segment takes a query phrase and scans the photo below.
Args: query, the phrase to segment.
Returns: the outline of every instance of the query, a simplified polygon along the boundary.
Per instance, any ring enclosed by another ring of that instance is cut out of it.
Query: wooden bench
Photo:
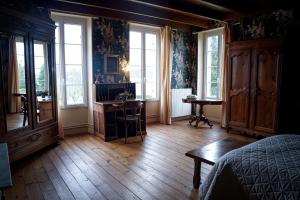
[[[243,141],[235,139],[229,138],[227,138],[207,145],[203,147],[187,152],[185,155],[194,159],[194,169],[193,184],[195,189],[198,189],[200,184],[201,166],[201,161],[210,165],[214,165],[223,155],[232,150],[241,147],[250,143],[250,142]]]
[[[5,198],[4,193],[4,189],[12,186],[12,182],[11,177],[10,167],[8,153],[7,144],[5,143],[0,143],[0,184],[1,196],[1,200],[4,200]]]

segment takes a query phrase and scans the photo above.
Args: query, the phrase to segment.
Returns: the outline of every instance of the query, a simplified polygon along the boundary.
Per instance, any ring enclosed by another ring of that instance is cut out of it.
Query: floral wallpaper
[[[185,32],[177,30],[172,30],[172,50],[171,54],[172,58],[171,57],[172,63],[172,70],[171,87],[172,89],[181,88],[192,88],[193,93],[196,94],[197,82],[197,34],[193,35],[193,34],[189,32]]]
[[[94,74],[93,82],[99,83],[104,82],[118,82],[123,79],[123,76],[126,76],[126,79],[129,80],[128,73],[126,75],[120,68],[120,74],[104,75],[104,55],[106,54],[115,55],[119,55],[119,61],[121,69],[122,67],[122,63],[127,63],[129,59],[129,25],[126,21],[122,20],[117,20],[102,18],[94,18],[92,22],[92,29],[93,51],[93,76]]]
[[[231,37],[232,41],[253,40],[253,39],[266,38],[285,36],[289,27],[293,21],[293,10],[277,10],[268,14],[258,15],[250,17],[246,17],[238,20],[231,23]]]

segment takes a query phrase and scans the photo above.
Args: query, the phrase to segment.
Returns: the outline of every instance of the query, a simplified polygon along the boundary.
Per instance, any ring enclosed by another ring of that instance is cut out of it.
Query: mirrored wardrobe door
[[[26,80],[25,48],[24,37],[22,36],[11,35],[7,35],[1,34],[1,57],[2,75],[3,81],[2,79],[4,94],[4,100],[6,121],[6,125],[7,131],[11,131],[16,129],[23,128],[28,126],[28,100]]]
[[[53,104],[52,83],[51,79],[52,76],[51,71],[49,67],[49,55],[48,57],[49,51],[49,43],[48,43],[44,41],[34,40],[34,73],[35,79],[36,109],[37,123],[39,123],[47,121],[53,119]]]

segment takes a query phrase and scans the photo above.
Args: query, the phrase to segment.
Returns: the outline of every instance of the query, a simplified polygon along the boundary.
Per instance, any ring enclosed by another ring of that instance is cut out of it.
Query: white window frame
[[[141,43],[142,41],[141,63],[142,61],[141,72],[141,76],[142,74],[141,81],[142,99],[144,99],[148,101],[159,101],[160,97],[160,70],[160,28],[158,27],[151,26],[138,24],[134,23],[130,23],[130,31],[141,32],[142,34]],[[146,69],[145,60],[145,34],[148,34],[146,33],[155,34],[156,34],[156,55],[156,63],[156,98],[146,99],[146,89],[145,91],[146,83],[146,72],[145,67]],[[130,50],[130,45],[129,48]]]
[[[56,58],[56,59],[60,59],[61,75],[61,84],[62,90],[61,99],[61,103],[60,107],[63,109],[74,108],[88,107],[88,100],[87,79],[87,23],[85,18],[80,17],[76,17],[65,15],[61,15],[54,13],[52,13],[52,18],[55,22],[59,24],[59,44],[60,48],[59,55],[60,58]],[[66,90],[66,80],[65,63],[64,30],[64,24],[68,24],[81,25],[82,27],[82,75],[84,95],[83,99],[83,103],[81,104],[68,105],[67,103]]]
[[[224,43],[224,39],[223,28],[219,28],[217,29],[206,31],[203,34],[203,61],[202,78],[203,82],[202,87],[202,97],[205,99],[215,99],[219,100],[222,99],[222,92],[223,72],[223,68],[224,62],[223,64],[224,52],[224,47],[223,49]],[[218,44],[219,56],[219,80],[218,87],[219,89],[217,97],[207,97],[206,89],[207,85],[207,75],[206,77],[207,69],[207,41],[208,37],[213,36],[215,36],[216,34],[219,38]]]

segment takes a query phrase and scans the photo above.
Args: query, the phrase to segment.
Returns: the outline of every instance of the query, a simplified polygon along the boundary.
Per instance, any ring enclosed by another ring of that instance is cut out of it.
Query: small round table
[[[220,105],[224,102],[222,100],[204,99],[191,99],[185,98],[187,99],[182,99],[182,102],[187,103],[195,104],[199,105],[199,115],[197,115],[193,116],[191,120],[189,122],[190,126],[196,120],[195,127],[198,127],[199,122],[202,121],[210,126],[211,129],[213,125],[211,122],[204,114],[204,113],[203,109],[204,105]]]

